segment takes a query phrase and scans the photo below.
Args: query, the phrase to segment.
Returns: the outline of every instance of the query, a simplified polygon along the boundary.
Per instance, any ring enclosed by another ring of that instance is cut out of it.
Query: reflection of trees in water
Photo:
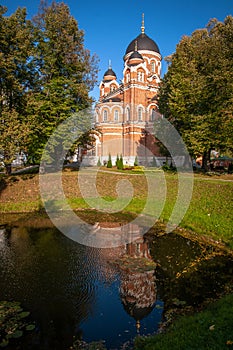
[[[2,238],[2,252],[0,249],[0,300],[15,300],[20,301],[25,308],[31,311],[39,326],[40,345],[44,346],[48,349],[62,349],[67,348],[73,343],[73,335],[79,333],[78,325],[91,313],[95,300],[95,296],[94,275],[97,268],[95,265],[95,258],[91,249],[73,242],[61,235],[54,228],[33,229],[29,227],[13,227],[7,237]]]

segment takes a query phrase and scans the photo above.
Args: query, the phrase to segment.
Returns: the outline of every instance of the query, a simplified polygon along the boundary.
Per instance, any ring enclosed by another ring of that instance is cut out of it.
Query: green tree
[[[216,20],[211,20],[205,29],[196,30],[190,37],[184,36],[177,46],[176,51],[172,56],[170,64],[162,82],[159,94],[159,110],[177,129],[180,133],[190,152],[194,156],[202,154],[204,160],[203,165],[206,169],[209,158],[211,149],[214,148],[221,151],[232,150],[232,146],[231,137],[233,129],[233,16],[228,16],[223,23]]]
[[[101,163],[100,156],[98,159],[97,165],[99,168],[102,164]]]
[[[1,132],[0,151],[5,157],[7,164],[21,149],[22,143],[23,149],[34,162],[39,161],[45,144],[58,125],[72,114],[90,106],[92,101],[88,94],[96,81],[97,71],[97,61],[95,56],[91,56],[89,51],[84,48],[84,32],[78,28],[77,21],[71,16],[68,6],[63,3],[53,2],[51,6],[47,7],[42,3],[39,13],[35,18],[34,22],[26,20],[26,9],[18,8],[16,12],[10,16],[5,15],[7,9],[0,5],[0,108]],[[80,120],[80,129],[85,123],[84,132],[76,143],[89,144],[91,138],[86,126],[89,113],[85,116],[84,121]],[[50,145],[54,153],[59,153],[61,146],[66,148],[62,139],[57,132],[54,145]],[[4,141],[2,135],[10,134],[8,130],[12,130],[12,137],[8,137]],[[16,130],[22,135],[21,139],[17,134]],[[23,136],[27,130],[27,137]],[[91,120],[88,121],[91,127]]]
[[[42,150],[48,138],[56,127],[73,113],[84,109],[91,106],[92,100],[89,96],[89,92],[93,87],[96,81],[97,71],[97,61],[95,56],[91,56],[89,51],[84,46],[84,32],[78,28],[78,23],[70,13],[69,7],[63,3],[57,3],[54,1],[48,8],[42,1],[38,15],[34,17],[34,22],[37,29],[37,39],[36,56],[40,78],[37,90],[33,95],[28,108],[29,113],[34,116],[35,131],[33,137],[33,141],[31,145],[31,153],[34,153],[36,158],[39,158]]]
[[[22,152],[26,153],[27,149],[26,145],[28,144],[28,140],[31,132],[30,123],[22,122],[21,119],[16,111],[12,109],[11,111],[3,111],[1,116],[2,120],[0,124],[0,150],[2,154],[7,174],[10,175],[11,173],[11,166],[12,162],[16,157],[18,155]]]
[[[112,164],[111,155],[109,152],[109,156],[107,164],[107,168],[112,168]]]
[[[11,163],[15,156],[22,151],[27,152],[27,148],[29,141],[28,137],[32,129],[30,121],[26,112],[28,97],[33,91],[37,77],[36,67],[33,59],[34,41],[34,28],[30,20],[26,20],[26,9],[22,9],[18,8],[11,16],[3,16],[8,9],[0,5],[0,132],[1,136],[0,141],[0,151],[4,158],[9,174],[11,171]]]
[[[124,168],[123,163],[123,158],[121,153],[120,158],[118,164],[118,168],[119,170],[123,170],[123,166]]]
[[[116,162],[116,166],[118,169],[119,157],[117,153]]]
[[[137,156],[135,157],[134,166],[138,166],[138,157]]]

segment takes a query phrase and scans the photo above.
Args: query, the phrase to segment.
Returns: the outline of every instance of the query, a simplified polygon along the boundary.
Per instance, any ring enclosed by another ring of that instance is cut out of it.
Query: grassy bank
[[[221,178],[206,178],[202,176],[195,176],[192,198],[189,208],[180,225],[182,227],[200,234],[208,235],[217,240],[221,240],[229,245],[233,250],[233,227],[232,223],[233,201],[233,181],[225,181]],[[39,187],[39,177],[37,173],[36,175],[20,175],[1,178],[0,193],[0,213],[21,212],[31,212],[41,210],[43,207],[40,196]],[[130,212],[137,215],[143,211],[148,195],[147,180],[144,174],[119,174],[111,172],[105,173],[99,171],[96,181],[96,185],[99,195],[108,202],[114,201],[117,197],[116,187],[118,182],[123,179],[131,182],[134,191],[133,198],[126,207],[121,212],[126,214]],[[65,172],[62,179],[64,192],[69,203],[72,209],[77,210],[89,209],[95,207],[98,203],[98,199],[89,197],[89,205],[84,199],[77,183],[78,172]],[[177,197],[178,182],[176,174],[166,174],[166,183],[167,191],[165,204],[160,216],[161,221],[167,222],[173,210]],[[51,198],[53,198],[53,192],[51,189]]]
[[[145,338],[141,337],[137,338],[135,342],[135,350],[185,350],[189,349],[196,350],[204,350],[202,349],[217,350],[232,349],[233,347],[232,318],[233,320],[233,295],[231,294],[212,304],[204,311],[191,316],[181,316],[178,320],[173,323],[165,334],[160,334],[150,337]]]
[[[192,316],[182,316],[169,327],[166,333],[146,338],[138,338],[135,345],[136,350],[167,349],[177,349],[181,350],[192,349],[233,349],[232,323],[233,315],[233,295],[228,295],[210,306],[206,310]],[[184,233],[193,236],[206,235],[216,240],[221,240],[233,250],[233,227],[232,223],[233,201],[233,176],[212,178],[196,175],[194,179],[194,186],[190,205],[180,225],[190,232]],[[92,210],[99,201],[89,195],[90,203],[85,202],[77,182],[78,172],[63,172],[63,189],[69,204],[83,220],[92,223],[97,221],[102,222],[114,221],[124,223],[132,220],[142,212],[148,196],[148,187],[146,178],[144,174],[111,173],[99,172],[96,181],[96,185],[99,195],[108,202],[114,201],[117,197],[116,187],[120,180],[124,179],[130,182],[134,190],[133,198],[122,211],[112,214]],[[39,188],[39,175],[26,174],[8,177],[3,176],[0,180],[0,224],[8,220],[5,215],[10,214],[12,223],[18,218],[18,214],[15,216],[11,213],[23,213],[20,219],[27,218],[27,223],[47,228],[49,219],[43,209]],[[168,221],[177,198],[178,179],[176,174],[166,173],[166,201],[159,219],[164,222]],[[51,199],[56,199],[51,187]],[[88,180],[86,186],[88,187]]]

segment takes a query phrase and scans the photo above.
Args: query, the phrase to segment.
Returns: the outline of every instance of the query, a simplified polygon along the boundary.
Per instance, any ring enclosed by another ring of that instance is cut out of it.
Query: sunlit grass
[[[219,179],[206,179],[202,176],[195,176],[192,198],[188,209],[183,219],[179,225],[184,228],[194,231],[199,234],[209,235],[215,239],[224,241],[233,249],[233,227],[232,223],[233,201],[233,181],[222,181]],[[127,173],[115,174],[109,171],[108,173],[100,172],[96,179],[96,186],[99,196],[108,203],[114,202],[117,198],[116,186],[119,181],[125,179],[131,183],[134,191],[132,199],[129,202],[121,211],[124,213],[132,213],[139,215],[144,209],[146,203],[149,197],[149,202],[146,211],[147,215],[154,215],[159,213],[159,219],[167,223],[171,216],[177,199],[178,181],[177,174],[165,173],[166,185],[166,198],[163,210],[161,210],[161,202],[163,198],[163,194],[159,196],[156,202],[156,194],[150,198],[151,194],[147,194],[147,180],[146,176],[151,176],[144,173],[140,175],[133,176]],[[33,179],[22,179],[18,176],[14,177],[15,181],[8,180],[7,186],[2,191],[0,201],[0,212],[30,212],[40,210],[42,206],[39,194],[38,185],[38,174]],[[82,196],[77,182],[78,172],[68,172],[64,173],[63,186],[66,198],[68,203],[73,210],[97,209],[101,212],[101,208],[98,209],[98,205],[99,199],[91,198],[91,205],[88,204]]]
[[[171,326],[165,334],[161,334],[146,338],[142,338],[138,337],[136,340],[135,350],[184,350],[188,349],[197,350],[208,349],[212,350],[231,349],[233,345],[232,323],[233,315],[233,310],[232,306],[233,302],[233,295],[229,295],[209,306],[206,310],[192,316],[183,316],[171,325]]]

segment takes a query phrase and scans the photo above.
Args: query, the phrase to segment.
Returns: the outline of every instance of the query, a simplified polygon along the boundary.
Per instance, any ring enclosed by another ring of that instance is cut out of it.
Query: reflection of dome
[[[139,308],[134,304],[127,302],[125,305],[123,302],[124,308],[128,314],[134,318],[135,320],[139,321],[141,320],[150,314],[154,307],[154,305],[153,305],[149,307]]]
[[[158,47],[156,43],[144,33],[142,33],[139,35],[134,39],[131,42],[127,47],[125,55],[126,55],[129,53],[134,51],[135,47],[135,41],[137,41],[137,49],[138,51],[143,50],[152,51],[156,52],[160,54],[159,48]]]
[[[142,319],[150,314],[154,307],[156,301],[157,291],[155,280],[154,270],[150,271],[133,273],[132,272],[124,276],[120,287],[120,291],[121,299],[125,309],[129,315],[133,317],[136,321],[140,321]],[[139,322],[137,322],[138,326]]]

